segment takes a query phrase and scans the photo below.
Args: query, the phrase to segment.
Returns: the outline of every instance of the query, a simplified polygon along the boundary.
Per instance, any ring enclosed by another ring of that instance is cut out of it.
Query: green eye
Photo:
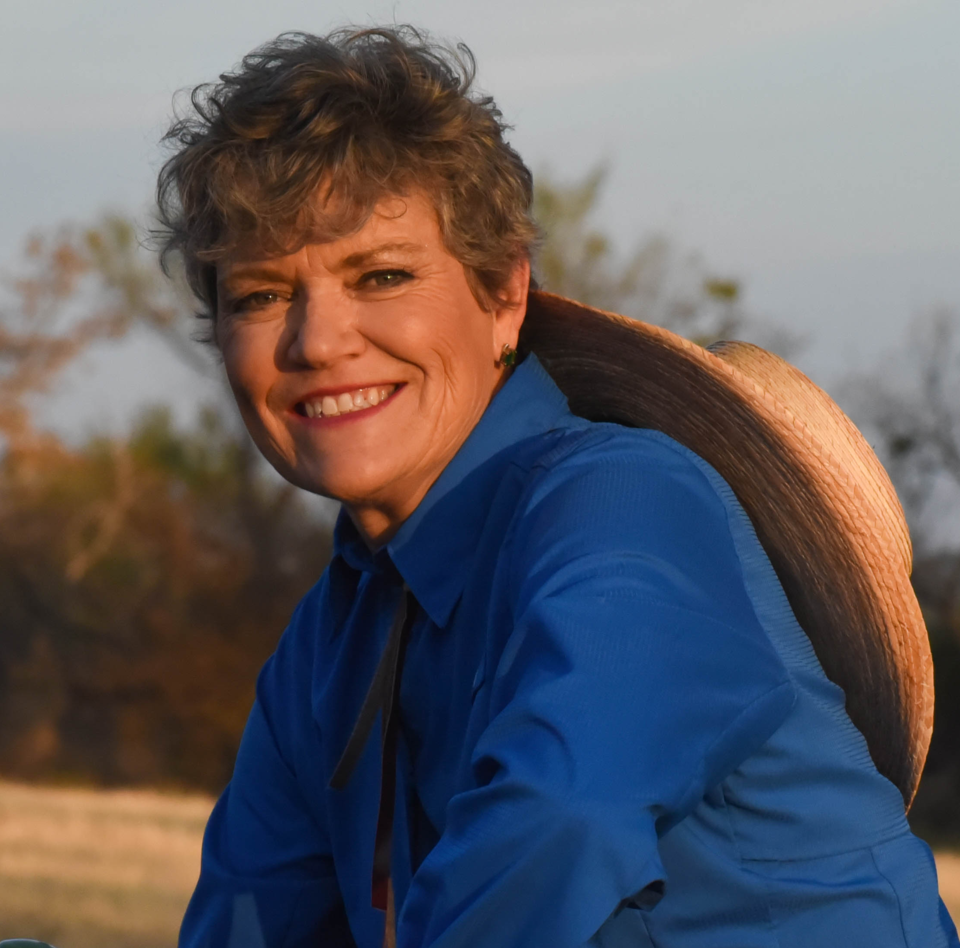
[[[395,286],[412,278],[412,274],[406,271],[400,270],[383,270],[370,273],[364,276],[361,282],[376,288],[386,288]]]

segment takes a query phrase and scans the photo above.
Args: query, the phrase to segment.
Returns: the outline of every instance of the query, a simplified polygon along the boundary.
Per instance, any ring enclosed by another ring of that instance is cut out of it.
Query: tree
[[[209,371],[209,363],[190,341],[184,329],[184,308],[171,284],[162,280],[154,265],[140,251],[134,226],[126,219],[110,216],[91,228],[63,227],[51,237],[34,236],[26,243],[25,273],[7,286],[8,296],[0,310],[0,432],[10,449],[34,443],[41,437],[33,425],[30,398],[48,392],[62,370],[97,342],[120,339],[135,327],[146,327],[195,371]]]
[[[945,506],[960,502],[960,316],[942,308],[914,321],[904,344],[869,376],[851,381],[851,399],[858,416],[878,437],[879,447],[904,504],[915,538],[915,545],[924,550],[950,539],[935,536],[935,527],[942,522]],[[960,535],[954,534],[954,545],[960,547]],[[960,530],[960,521],[954,520],[952,527]]]
[[[116,339],[142,326],[200,372],[209,363],[188,336],[186,310],[138,249],[131,224],[113,217],[88,230],[64,229],[51,239],[30,241],[26,275],[12,286],[8,306],[0,314],[0,431],[6,440],[0,466],[0,767],[5,773],[31,777],[66,775],[110,783],[172,783],[217,791],[227,781],[260,666],[272,650],[296,602],[319,576],[330,554],[330,524],[305,515],[297,490],[266,474],[244,434],[220,410],[206,409],[192,430],[177,432],[163,407],[147,413],[126,438],[98,437],[75,449],[33,425],[35,397],[51,389],[60,371],[93,344]]]
[[[536,259],[535,271],[542,288],[593,306],[660,325],[704,345],[720,339],[748,338],[783,354],[795,349],[799,340],[748,315],[742,305],[742,288],[739,280],[710,273],[696,255],[680,256],[661,234],[644,239],[626,256],[619,254],[612,239],[592,223],[608,173],[606,165],[599,165],[579,180],[568,183],[557,182],[546,170],[537,175],[534,198],[534,214],[544,234]]]

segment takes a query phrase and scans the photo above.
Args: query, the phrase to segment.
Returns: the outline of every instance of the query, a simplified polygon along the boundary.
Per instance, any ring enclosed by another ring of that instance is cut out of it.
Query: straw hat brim
[[[533,292],[520,338],[520,353],[533,350],[569,400],[572,412],[589,419],[660,430],[701,456],[723,476],[744,507],[827,676],[845,690],[847,714],[865,738],[876,768],[899,788],[908,808],[915,794],[932,733],[933,713],[932,661],[926,628],[910,582],[911,550],[903,514],[890,481],[867,442],[831,399],[795,368],[773,354],[745,343],[724,343],[707,350],[665,329],[590,308],[547,292]]]

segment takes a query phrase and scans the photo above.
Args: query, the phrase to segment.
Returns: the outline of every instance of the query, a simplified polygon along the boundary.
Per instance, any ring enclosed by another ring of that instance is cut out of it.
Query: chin
[[[380,479],[357,477],[354,469],[346,470],[340,464],[335,470],[299,469],[287,472],[280,472],[286,479],[301,489],[333,499],[349,505],[361,505],[377,494],[381,486]]]

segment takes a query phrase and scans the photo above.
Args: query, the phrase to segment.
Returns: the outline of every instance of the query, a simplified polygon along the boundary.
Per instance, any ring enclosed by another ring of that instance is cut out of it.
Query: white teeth
[[[302,403],[305,416],[312,418],[332,417],[377,406],[396,391],[397,385],[389,385],[355,390],[349,393],[342,393],[337,396],[325,396],[321,399],[306,401]]]

